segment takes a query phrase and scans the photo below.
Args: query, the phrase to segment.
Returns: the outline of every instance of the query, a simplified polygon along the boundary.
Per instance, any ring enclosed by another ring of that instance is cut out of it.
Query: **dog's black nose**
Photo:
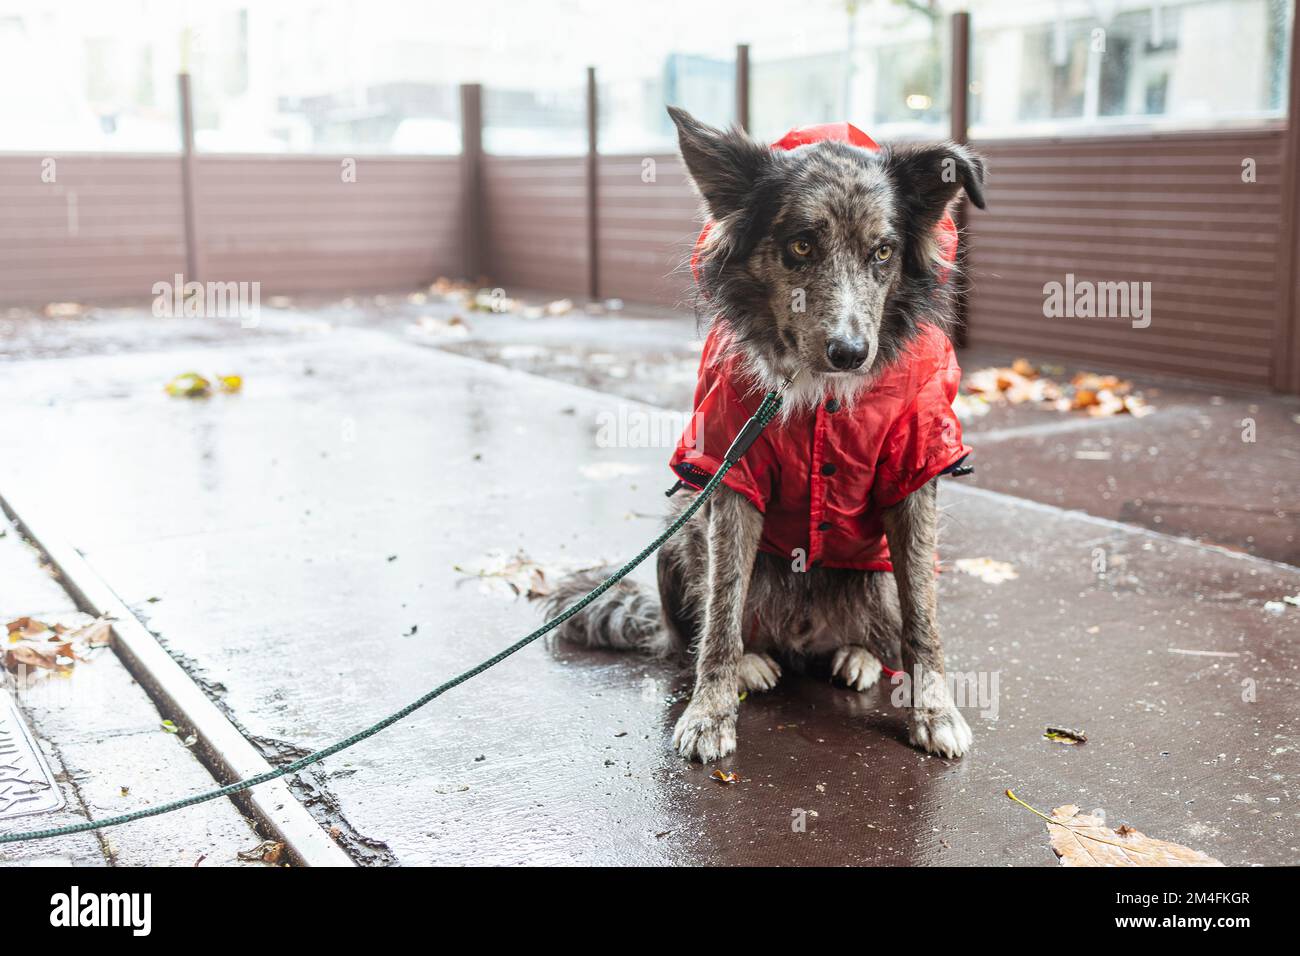
[[[836,369],[842,371],[849,371],[859,368],[867,359],[868,351],[864,342],[859,339],[837,339],[830,340],[827,346],[827,355],[831,365]]]

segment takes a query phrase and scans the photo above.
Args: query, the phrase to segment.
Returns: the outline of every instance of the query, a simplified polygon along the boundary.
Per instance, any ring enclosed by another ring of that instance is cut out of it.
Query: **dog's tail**
[[[664,625],[658,600],[635,582],[625,579],[614,586],[593,604],[561,625],[555,633],[558,639],[581,646],[631,650],[662,656],[672,653],[676,643]],[[561,580],[547,598],[544,607],[548,619],[559,614],[601,583],[615,569],[609,567],[578,572]]]

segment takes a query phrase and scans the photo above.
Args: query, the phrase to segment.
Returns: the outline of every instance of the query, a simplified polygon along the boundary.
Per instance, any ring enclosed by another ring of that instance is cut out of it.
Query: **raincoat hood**
[[[771,145],[773,149],[786,151],[823,141],[836,141],[878,152],[881,147],[864,132],[847,122],[814,125],[793,129]],[[934,229],[943,259],[949,263],[955,262],[958,246],[958,238],[956,226],[950,215],[945,214]],[[691,259],[692,275],[699,284],[699,258],[706,238],[712,226],[712,220],[705,223],[694,246]],[[941,282],[946,281],[949,272],[943,271],[939,277]]]

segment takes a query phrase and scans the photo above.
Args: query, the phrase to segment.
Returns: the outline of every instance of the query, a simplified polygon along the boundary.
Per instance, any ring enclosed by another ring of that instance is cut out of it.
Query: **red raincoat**
[[[765,517],[760,548],[793,561],[802,555],[805,565],[892,571],[881,514],[938,475],[957,466],[970,452],[951,404],[962,374],[946,334],[926,324],[898,361],[885,370],[849,409],[830,398],[814,410],[772,423],[724,478],[725,485],[748,498]],[[688,486],[702,487],[721,466],[722,455],[763,398],[763,392],[748,385],[739,374],[739,357],[727,354],[728,332],[716,324],[706,339],[695,395],[695,414],[669,462],[673,470]],[[849,123],[795,129],[773,146],[778,149],[790,149],[821,140],[837,140],[874,150],[880,147]],[[951,219],[946,215],[936,228],[945,259],[954,261],[958,237]]]

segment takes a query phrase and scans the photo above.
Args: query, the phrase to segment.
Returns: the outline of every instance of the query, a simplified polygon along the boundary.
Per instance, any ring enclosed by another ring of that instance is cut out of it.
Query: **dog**
[[[703,313],[711,317],[695,404],[700,434],[685,436],[671,463],[688,491],[675,495],[668,520],[677,516],[721,464],[720,454],[767,390],[782,390],[783,408],[773,422],[692,521],[664,545],[658,557],[659,600],[625,580],[588,611],[566,622],[557,637],[582,646],[634,649],[660,655],[694,649],[695,683],[692,698],[677,722],[672,742],[683,758],[708,763],[734,752],[739,694],[772,690],[785,668],[820,666],[858,692],[868,690],[882,674],[882,661],[900,661],[910,687],[907,704],[908,740],[929,753],[956,759],[972,746],[972,733],[951,697],[936,620],[935,562],[938,518],[936,482],[968,455],[951,404],[960,374],[947,337],[954,318],[956,235],[947,216],[962,192],[982,209],[985,161],[957,143],[879,147],[844,123],[769,147],[734,129],[719,131],[670,106],[682,157],[709,220],[692,259]],[[548,611],[556,614],[598,583],[605,573],[599,569],[562,580],[548,599]]]

